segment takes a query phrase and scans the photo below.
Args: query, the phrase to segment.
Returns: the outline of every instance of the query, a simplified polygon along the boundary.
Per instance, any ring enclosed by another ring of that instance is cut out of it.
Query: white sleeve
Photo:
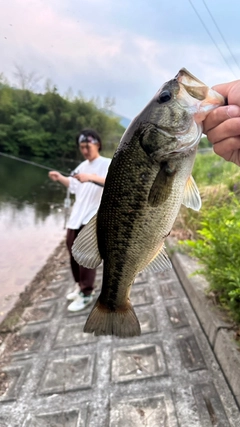
[[[71,194],[76,194],[76,191],[79,184],[79,181],[75,178],[74,178],[71,176],[69,176],[69,190]],[[73,172],[76,174],[80,173],[81,171],[81,164],[79,165],[75,168]]]
[[[70,176],[69,179],[69,190],[71,194],[76,194],[76,190],[77,190],[78,183],[77,179]]]

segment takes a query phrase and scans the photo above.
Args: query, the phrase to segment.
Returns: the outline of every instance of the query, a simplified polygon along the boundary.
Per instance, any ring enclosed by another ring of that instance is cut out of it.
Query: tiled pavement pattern
[[[141,323],[142,335],[133,339],[121,339],[109,337],[96,337],[82,332],[83,325],[91,308],[79,313],[68,313],[66,297],[71,281],[69,270],[63,270],[59,272],[59,280],[49,284],[47,298],[38,302],[35,307],[26,309],[23,318],[30,319],[21,330],[21,334],[32,343],[27,351],[15,353],[13,360],[6,370],[10,380],[10,386],[0,403],[0,427],[140,427],[240,427],[240,418],[239,411],[206,339],[185,295],[174,271],[162,274],[139,275],[132,289],[131,299]],[[97,274],[96,285],[99,293],[101,279],[101,266]]]

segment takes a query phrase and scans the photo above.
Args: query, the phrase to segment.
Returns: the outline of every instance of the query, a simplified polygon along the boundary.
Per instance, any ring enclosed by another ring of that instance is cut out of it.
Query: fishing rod
[[[50,171],[54,169],[55,168],[50,168],[41,164],[24,159],[8,154],[1,152],[0,151],[0,155],[14,160],[20,161],[33,166],[48,170]],[[71,201],[69,188],[67,186],[66,195],[66,196],[64,200],[64,208],[65,212],[64,225],[64,230],[66,227],[67,220],[69,216],[69,212],[71,205]],[[61,171],[57,171],[60,172],[62,175],[66,176],[70,176],[74,177],[75,173],[75,171],[68,173]],[[101,184],[96,182],[92,182],[92,183],[101,187],[105,186]]]
[[[18,157],[1,152],[0,151],[0,155],[16,160],[32,165],[38,167],[51,171],[55,169],[54,168],[50,168],[41,164],[23,159]],[[66,176],[70,176],[75,177],[73,176],[78,174],[73,171],[71,173],[67,173],[62,171],[57,170],[63,175]],[[96,182],[92,181],[92,183],[101,187],[104,187],[104,185]]]
[[[18,157],[1,152],[0,151],[0,155],[6,157],[10,158],[14,160],[16,160],[29,164],[38,167],[51,171],[52,170],[54,170],[54,168],[50,168],[48,167],[35,162],[29,161]],[[66,176],[70,176],[68,175],[70,174],[62,171],[58,171],[62,174]]]

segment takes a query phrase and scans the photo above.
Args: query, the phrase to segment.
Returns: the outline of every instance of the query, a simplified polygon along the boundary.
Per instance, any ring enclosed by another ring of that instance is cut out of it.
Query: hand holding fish
[[[212,88],[223,95],[228,100],[228,105],[224,106],[212,111],[207,117],[203,123],[204,127],[203,130],[212,144],[215,153],[222,157],[226,160],[235,163],[240,167],[240,79],[229,83],[217,85]]]

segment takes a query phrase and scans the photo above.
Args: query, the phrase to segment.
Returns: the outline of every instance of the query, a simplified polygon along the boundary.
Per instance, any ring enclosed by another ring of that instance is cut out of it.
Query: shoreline
[[[60,242],[51,253],[44,264],[34,276],[32,280],[26,285],[24,290],[10,295],[9,302],[9,308],[0,318],[0,333],[7,333],[14,332],[20,328],[19,321],[21,324],[21,314],[27,305],[31,305],[38,295],[45,291],[47,281],[53,281],[55,276],[57,276],[57,272],[54,267],[65,266],[68,262],[68,254],[64,238]]]
[[[43,223],[41,220],[39,224],[33,224],[32,209],[31,213],[26,215],[24,226],[17,229],[17,221],[13,222],[11,230],[6,233],[7,227],[5,222],[6,218],[1,224],[1,232],[3,233],[2,250],[0,260],[1,279],[0,282],[0,323],[3,321],[7,314],[14,306],[17,302],[19,296],[34,279],[37,274],[46,264],[56,248],[65,237],[65,230],[62,230],[57,219],[56,223],[53,215],[49,215]],[[24,221],[24,217],[21,213],[18,217],[19,224]]]

